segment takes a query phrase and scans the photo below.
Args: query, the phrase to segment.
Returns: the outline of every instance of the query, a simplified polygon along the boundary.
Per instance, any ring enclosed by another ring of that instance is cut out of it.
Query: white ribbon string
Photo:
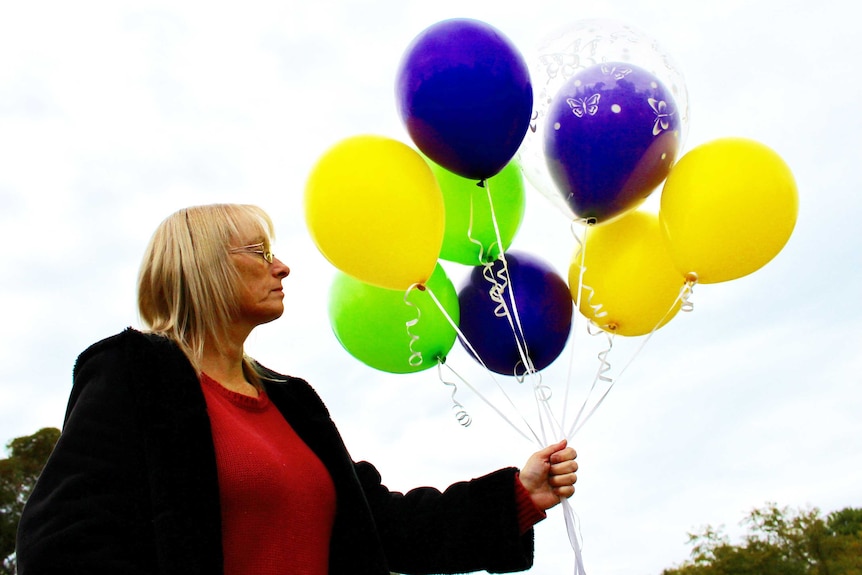
[[[538,437],[526,418],[523,417],[512,399],[499,382],[494,376],[492,372],[483,361],[478,353],[449,314],[431,289],[426,286],[426,291],[430,296],[440,311],[461,340],[470,353],[474,356],[501,392],[511,407],[521,418],[525,426],[533,436],[536,441],[540,441]],[[477,396],[497,413],[506,422],[521,435],[529,441],[529,436],[517,426],[472,385],[461,377],[448,365],[444,364],[459,380],[470,388]]]
[[[416,317],[405,322],[405,327],[409,338],[409,342],[408,346],[410,354],[408,358],[409,365],[413,367],[419,367],[423,362],[423,357],[421,351],[415,350],[414,346],[421,338],[410,330],[418,324],[421,317],[421,309],[415,304],[409,300],[409,296],[414,288],[424,290],[424,287],[418,284],[412,284],[406,291],[404,295],[404,303],[414,308],[416,313]]]
[[[581,547],[581,542],[578,536],[574,511],[568,499],[563,499],[562,505],[567,532],[571,546],[575,554],[574,575],[586,575],[586,571],[584,566]]]
[[[455,418],[462,427],[468,427],[472,422],[472,418],[461,403],[456,398],[458,388],[456,383],[445,379],[442,369],[445,362],[444,360],[440,360],[437,365],[438,371],[438,376],[442,383],[453,388],[451,394],[452,404],[452,408],[455,412]]]

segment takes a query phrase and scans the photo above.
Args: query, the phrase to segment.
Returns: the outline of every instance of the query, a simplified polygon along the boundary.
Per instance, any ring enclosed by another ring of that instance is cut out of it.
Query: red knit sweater
[[[204,374],[201,379],[211,424],[217,462],[221,508],[225,575],[270,575],[281,574],[302,575],[325,575],[328,571],[329,540],[335,513],[335,491],[331,478],[323,464],[299,437],[264,393],[256,398],[230,391]]]
[[[203,373],[201,379],[211,424],[217,464],[221,507],[225,575],[325,575],[328,571],[329,544],[336,503],[334,485],[324,465],[295,432],[263,392],[256,398],[230,391]],[[547,515],[533,504],[529,494],[516,475],[515,486],[519,524],[522,534]]]

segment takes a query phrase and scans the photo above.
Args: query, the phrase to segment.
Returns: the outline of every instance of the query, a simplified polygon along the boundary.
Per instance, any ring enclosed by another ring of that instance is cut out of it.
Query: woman
[[[128,330],[90,346],[78,359],[62,435],[25,508],[19,526],[17,552],[19,575],[81,574],[328,574],[449,573],[482,570],[505,572],[528,569],[533,561],[533,524],[544,517],[544,511],[575,492],[576,452],[562,442],[534,453],[522,469],[508,468],[440,491],[425,486],[403,494],[387,491],[372,464],[352,461],[320,398],[305,381],[273,372],[244,355],[244,341],[256,326],[275,320],[283,314],[282,282],[291,270],[270,252],[273,224],[261,208],[243,205],[212,205],[182,209],[161,223],[147,248],[139,276],[138,308],[147,332]]]

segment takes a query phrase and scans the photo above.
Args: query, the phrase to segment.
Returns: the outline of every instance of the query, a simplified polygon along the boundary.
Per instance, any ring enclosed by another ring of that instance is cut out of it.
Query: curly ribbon
[[[596,380],[613,384],[613,379],[605,374],[611,370],[611,365],[608,359],[608,355],[611,353],[613,346],[613,340],[612,335],[608,334],[608,347],[596,355],[599,360],[599,367],[596,376]]]
[[[517,408],[511,398],[505,391],[498,381],[484,363],[478,353],[460,329],[456,322],[452,318],[431,289],[426,286],[426,290],[437,306],[442,315],[448,322],[469,352],[473,355],[484,369],[486,373],[490,376],[512,408],[518,413]],[[520,435],[529,441],[530,437],[513,422],[496,406],[491,402],[473,386],[459,375],[447,364],[442,364],[447,368],[465,385],[493,410]],[[534,439],[538,442],[539,438],[526,419],[521,416],[521,418],[528,431],[532,434]]]
[[[691,312],[694,308],[694,304],[690,300],[690,298],[693,294],[693,290],[698,280],[698,275],[694,272],[689,272],[685,277],[685,283],[680,292],[679,299],[681,302],[680,310],[686,312]]]
[[[611,366],[608,357],[613,348],[613,334],[600,330],[590,335],[603,335],[607,337],[608,347],[598,354],[599,366],[590,389],[573,422],[566,437],[570,439],[581,429],[597,410],[606,398],[616,382],[616,380],[606,375],[610,370]],[[582,418],[590,398],[599,382],[608,383],[607,387],[596,403],[592,406],[587,414]]]
[[[452,387],[451,400],[452,398],[452,409],[456,412],[455,417],[458,423],[463,427],[469,427],[472,422],[472,418],[461,403],[455,398],[458,390],[457,384],[453,381],[449,381],[444,378],[442,370],[446,360],[442,359],[438,361],[438,377],[443,384]]]
[[[587,293],[586,305],[593,310],[593,319],[599,319],[603,318],[608,315],[608,311],[602,310],[604,304],[600,303],[593,303],[593,298],[595,295],[595,289],[585,283],[581,283],[581,291]]]
[[[405,328],[409,338],[409,342],[408,346],[410,353],[408,360],[409,366],[416,367],[422,365],[423,361],[422,352],[414,349],[414,345],[419,341],[420,336],[416,335],[411,332],[411,328],[415,327],[418,324],[421,317],[421,309],[415,304],[409,300],[409,296],[413,289],[417,289],[421,291],[425,291],[425,287],[420,284],[413,284],[406,290],[403,298],[405,304],[414,308],[416,312],[416,317],[405,322]]]
[[[538,442],[538,435],[537,437],[533,431],[534,438],[532,439],[523,431],[496,406],[481,394],[478,390],[451,368],[448,364],[441,363],[437,366],[447,368],[458,380],[469,388],[481,400],[493,410],[507,423],[512,427],[512,429],[528,441],[532,441],[534,439]],[[529,424],[525,422],[525,423],[529,429]],[[532,428],[528,430],[532,432]],[[511,404],[511,399],[508,398]]]
[[[697,282],[697,275],[693,272],[689,272],[685,277],[685,282],[680,291],[676,299],[665,314],[649,334],[643,340],[635,352],[617,376],[618,380],[641,352],[658,328],[664,323],[665,319],[672,311],[677,304],[680,303],[680,310],[686,312],[691,312],[694,308],[694,304],[688,300],[692,295],[694,286]]]
[[[609,347],[598,354],[600,365],[590,393],[592,393],[596,383],[600,381],[608,383],[608,387],[594,407],[589,412],[583,422],[578,425],[578,421],[582,415],[586,401],[579,412],[574,424],[573,424],[567,437],[571,438],[586,422],[598,408],[607,396],[611,389],[627,370],[644,348],[658,328],[663,324],[665,319],[679,302],[681,311],[689,312],[693,310],[693,305],[689,300],[698,276],[692,272],[685,275],[685,282],[681,289],[679,294],[666,313],[652,330],[642,341],[629,360],[619,372],[615,379],[606,375],[611,368],[608,357],[612,349],[612,337],[609,333]],[[589,332],[593,335],[599,335],[603,332],[595,333]]]
[[[488,294],[491,301],[497,304],[493,312],[496,317],[504,318],[508,321],[520,358],[520,364],[524,366],[524,375],[531,374],[536,372],[534,365],[530,357],[517,309],[513,286],[510,280],[508,265],[505,254],[501,254],[499,260],[502,264],[500,270],[495,273],[493,269],[494,261],[483,265],[483,278],[489,283]],[[516,365],[513,375],[518,376]],[[508,293],[508,302],[506,297]]]
[[[501,269],[495,274],[493,268],[494,262],[490,262],[483,265],[483,277],[490,285],[488,294],[492,302],[497,304],[493,312],[496,317],[509,317],[509,311],[504,296],[506,288],[509,284],[508,273],[508,266],[505,257],[500,257],[502,264]]]
[[[518,347],[521,363],[525,368],[524,374],[528,375],[536,372],[534,365],[528,351],[525,337],[518,312],[513,288],[508,273],[508,265],[504,252],[501,248],[499,258],[503,264],[498,276],[502,281],[498,283],[489,277],[490,266],[486,266],[483,271],[483,276],[493,285],[488,295],[499,304],[494,313],[499,317],[507,317]],[[495,233],[496,244],[502,248],[503,244],[499,227],[494,208],[493,199],[488,182],[483,180],[483,184],[486,190],[492,221]],[[508,288],[511,309],[507,309],[503,296]],[[517,367],[515,375],[517,376]]]

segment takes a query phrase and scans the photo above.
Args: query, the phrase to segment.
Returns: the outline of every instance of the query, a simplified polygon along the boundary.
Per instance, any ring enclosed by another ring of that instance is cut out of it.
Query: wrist
[[[545,518],[546,514],[541,508],[537,506],[528,490],[521,481],[519,473],[515,473],[515,499],[518,518],[518,522],[521,534],[526,533],[531,527]]]

